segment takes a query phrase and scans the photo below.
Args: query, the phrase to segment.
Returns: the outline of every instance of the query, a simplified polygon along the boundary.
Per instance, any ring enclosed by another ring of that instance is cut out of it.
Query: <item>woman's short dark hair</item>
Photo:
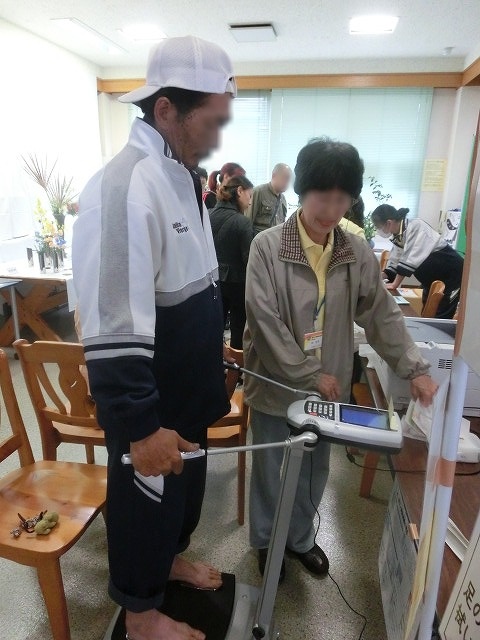
[[[208,173],[206,169],[202,167],[197,167],[195,171],[200,177],[206,179],[204,180],[208,180]]]
[[[295,168],[295,174],[294,189],[301,199],[310,190],[326,191],[336,189],[342,190],[355,199],[359,197],[363,184],[364,165],[356,148],[348,143],[338,142],[326,137],[313,139],[299,151]]]
[[[162,97],[166,97],[176,108],[180,117],[183,118],[195,109],[201,107],[211,94],[207,93],[172,87],[166,87],[160,89],[152,95],[137,103],[144,115],[144,120],[149,123],[154,123],[154,109],[156,101]]]
[[[247,177],[243,175],[231,177],[224,185],[221,185],[218,190],[217,197],[219,202],[231,202],[237,205],[238,201],[238,187],[242,187],[244,189],[253,189],[253,185]]]
[[[382,204],[375,209],[372,213],[372,221],[376,226],[384,223],[388,220],[400,221],[404,220],[409,212],[409,208],[403,208],[397,209],[391,205],[387,204]]]

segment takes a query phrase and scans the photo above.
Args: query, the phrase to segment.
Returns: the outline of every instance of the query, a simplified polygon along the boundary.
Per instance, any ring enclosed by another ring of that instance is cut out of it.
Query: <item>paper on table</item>
[[[413,406],[412,410],[412,414],[411,418],[414,423],[425,435],[429,440],[431,435],[433,416],[433,404],[426,406],[422,405],[420,401],[416,400]]]

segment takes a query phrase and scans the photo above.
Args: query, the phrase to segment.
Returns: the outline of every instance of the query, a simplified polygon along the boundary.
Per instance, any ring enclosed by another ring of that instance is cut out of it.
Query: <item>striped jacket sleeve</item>
[[[97,184],[92,184],[80,201],[80,215],[75,224],[73,246],[73,262],[80,317],[91,391],[96,403],[99,424],[105,429],[123,429],[131,441],[140,440],[157,430],[160,426],[157,411],[159,397],[152,366],[153,362],[156,317],[155,302],[155,273],[158,268],[155,257],[161,254],[161,236],[152,213],[144,203],[140,204],[129,197],[130,180],[140,151],[127,148],[127,152],[106,166],[103,176],[97,177]]]

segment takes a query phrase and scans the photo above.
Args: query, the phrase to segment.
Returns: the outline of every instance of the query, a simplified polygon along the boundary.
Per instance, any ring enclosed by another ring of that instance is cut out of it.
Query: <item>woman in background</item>
[[[210,210],[214,208],[217,202],[217,192],[219,187],[233,177],[241,176],[245,176],[246,172],[240,164],[232,162],[225,163],[220,170],[214,171],[211,173],[208,179],[208,190],[207,195],[204,200],[207,209]]]
[[[423,303],[425,304],[432,282],[439,280],[445,284],[445,292],[436,314],[436,318],[453,318],[458,305],[463,269],[463,258],[429,225],[419,218],[407,220],[408,208],[395,209],[392,205],[382,204],[372,212],[372,220],[380,236],[391,239],[393,247],[383,274],[388,281],[387,289],[397,289],[405,278],[414,275],[423,287]]]
[[[246,321],[245,304],[245,288],[246,270],[250,248],[254,233],[252,222],[243,214],[251,203],[253,184],[244,176],[238,176],[229,179],[219,187],[217,195],[218,199],[216,205],[210,214],[210,219],[219,268],[219,277],[223,303],[224,323],[226,323],[229,312],[231,333],[230,346],[236,349],[242,349],[242,339]]]

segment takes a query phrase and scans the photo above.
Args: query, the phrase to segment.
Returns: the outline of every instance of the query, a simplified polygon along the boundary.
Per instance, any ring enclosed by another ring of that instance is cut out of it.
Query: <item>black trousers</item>
[[[227,282],[220,282],[223,306],[224,323],[225,325],[229,311],[230,313],[230,328],[231,332],[230,347],[241,350],[243,350],[243,335],[246,321],[245,300],[245,283]]]
[[[163,495],[160,503],[154,500],[141,491],[134,482],[134,468],[121,463],[122,454],[129,451],[130,443],[111,429],[105,436],[109,456],[107,492],[107,531],[110,577],[109,594],[116,603],[132,612],[141,612],[161,606],[172,563],[176,554],[180,553],[188,547],[191,536],[199,521],[204,494],[206,474],[206,457],[186,461],[183,472],[178,476],[171,474],[165,477]],[[202,448],[206,446],[206,431],[197,438]]]

